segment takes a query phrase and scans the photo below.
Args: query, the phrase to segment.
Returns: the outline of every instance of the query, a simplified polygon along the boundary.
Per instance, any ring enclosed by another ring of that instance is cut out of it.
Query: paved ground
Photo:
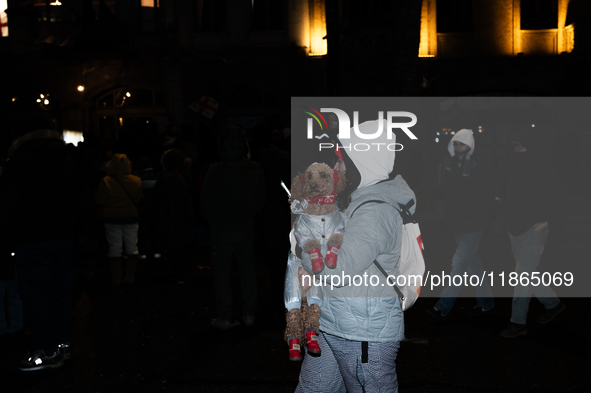
[[[24,334],[16,341],[4,342],[0,358],[0,392],[292,392],[297,384],[299,364],[288,361],[287,347],[282,340],[284,320],[280,299],[270,299],[266,272],[261,265],[258,272],[263,313],[258,314],[257,327],[247,328],[239,325],[226,332],[211,329],[208,324],[213,315],[212,278],[207,260],[196,260],[184,284],[179,284],[168,275],[165,260],[159,264],[149,261],[140,266],[136,285],[117,288],[110,287],[106,261],[97,255],[80,255],[76,267],[73,306],[74,313],[73,358],[59,370],[29,373],[18,372],[14,367],[28,348],[31,336]],[[587,392],[591,381],[589,367],[591,317],[588,299],[566,298],[567,311],[549,325],[539,326],[534,319],[543,311],[538,301],[531,301],[529,335],[513,340],[501,339],[498,334],[507,323],[511,305],[510,298],[497,299],[497,314],[479,319],[470,318],[463,313],[474,304],[472,299],[459,299],[450,320],[443,323],[432,320],[424,311],[435,303],[433,298],[423,298],[405,315],[407,340],[402,343],[397,366],[401,392]],[[551,240],[546,251],[557,263],[561,260],[591,261],[591,247],[587,234],[578,232],[577,237],[568,232]],[[485,264],[511,264],[507,240],[489,235],[483,239],[481,253]],[[424,236],[430,260],[448,260],[452,252],[451,239]],[[429,225],[425,225],[424,235],[429,235]]]

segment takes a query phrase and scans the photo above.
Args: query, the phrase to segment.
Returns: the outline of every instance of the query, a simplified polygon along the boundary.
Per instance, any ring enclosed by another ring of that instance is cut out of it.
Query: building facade
[[[589,43],[589,1],[578,0],[315,0],[7,0],[0,42],[1,70],[5,76],[0,102],[2,138],[8,140],[28,129],[49,127],[99,136],[116,141],[124,133],[163,133],[172,128],[205,123],[219,127],[232,123],[252,127],[265,118],[278,130],[289,126],[290,96],[327,95],[358,96],[516,96],[521,95],[566,96],[589,95],[591,91]]]

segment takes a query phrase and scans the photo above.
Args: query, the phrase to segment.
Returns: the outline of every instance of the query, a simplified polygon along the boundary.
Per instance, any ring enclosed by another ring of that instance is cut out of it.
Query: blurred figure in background
[[[127,268],[123,282],[133,284],[135,279],[138,251],[137,245],[138,239],[138,210],[137,205],[143,198],[141,178],[131,174],[132,163],[125,154],[114,154],[106,166],[107,175],[102,179],[95,196],[96,203],[104,206],[103,215],[105,232],[109,247],[108,256],[112,274],[112,281],[115,286],[120,285],[122,278],[121,268],[123,245],[127,256]]]
[[[488,221],[493,202],[493,182],[490,170],[478,156],[474,155],[475,149],[475,142],[472,132],[466,129],[462,129],[455,134],[448,144],[448,155],[442,164],[441,171],[439,193],[445,204],[445,219],[446,223],[455,236],[456,249],[452,259],[451,276],[467,274],[482,276],[483,270],[478,252],[479,243]],[[434,307],[427,310],[430,315],[439,320],[447,319],[462,286],[447,285],[442,291],[439,300]],[[475,306],[466,313],[471,316],[479,316],[494,313],[494,301],[489,283],[485,276],[485,282],[476,288],[477,297]]]
[[[249,151],[245,136],[244,130],[238,127],[230,127],[220,138],[220,149],[221,161],[211,166],[208,171],[201,193],[200,212],[210,225],[212,241],[212,257],[211,262],[214,278],[217,317],[211,321],[212,326],[223,329],[229,329],[232,324],[232,300],[231,267],[233,255],[237,259],[240,269],[243,305],[242,309],[243,323],[247,326],[254,326],[257,303],[257,286],[254,251],[254,226],[255,216],[263,207],[265,200],[265,181],[263,172],[260,166],[248,159]],[[263,254],[269,250],[260,250]]]
[[[167,253],[176,279],[181,284],[187,272],[188,262],[191,257],[191,248],[193,244],[194,236],[193,224],[195,212],[192,199],[194,184],[185,164],[185,156],[179,149],[169,149],[162,155],[161,162],[163,171],[159,175],[154,188],[154,197],[157,208],[157,229],[158,249]]]
[[[256,222],[256,240],[255,247],[268,250],[260,256],[264,261],[264,265],[269,275],[267,282],[269,289],[268,301],[277,311],[283,314],[283,284],[285,273],[285,266],[277,261],[277,256],[282,255],[289,246],[288,236],[284,235],[290,226],[290,212],[286,207],[286,201],[287,196],[284,190],[280,185],[281,181],[289,185],[291,181],[291,164],[289,155],[271,142],[272,130],[263,122],[253,130],[253,140],[250,146],[252,150],[252,159],[260,165],[263,171],[265,180],[265,203],[263,208],[264,212]]]
[[[94,212],[92,196],[74,159],[68,155],[61,135],[49,130],[43,130],[27,134],[15,141],[9,150],[9,160],[2,177],[5,189],[0,207],[0,235],[4,242],[12,243],[15,248],[17,263],[16,275],[22,300],[25,319],[29,322],[34,334],[36,349],[31,356],[21,362],[19,370],[32,371],[60,367],[71,354],[69,345],[71,326],[71,293],[73,274],[73,238],[76,232],[75,223],[82,225],[79,229],[88,230],[83,224],[90,222]]]
[[[15,275],[14,243],[3,241],[0,245],[0,341],[1,345],[10,341],[14,341],[14,334],[22,330],[23,324],[23,315],[22,304]],[[3,197],[6,190],[2,181],[2,174],[5,163],[5,159],[0,156],[0,201],[3,201]]]
[[[550,229],[555,230],[567,220],[563,212],[568,209],[569,197],[555,169],[551,167],[541,151],[541,135],[537,135],[533,129],[528,129],[517,134],[511,143],[512,151],[509,171],[506,186],[506,195],[504,199],[505,221],[511,242],[512,251],[516,264],[515,272],[526,275],[530,281],[538,267]],[[549,323],[566,308],[551,288],[543,285],[522,285],[522,280],[518,280],[514,290],[510,323],[500,334],[503,338],[514,338],[527,334],[526,322],[531,295],[535,295],[547,310],[536,320],[541,324]]]
[[[141,180],[144,197],[142,201],[138,204],[139,214],[138,242],[139,254],[139,259],[145,259],[149,256],[157,259],[161,257],[160,251],[157,244],[158,218],[158,213],[154,192],[154,188],[159,174],[154,169],[150,160],[146,155],[139,158],[134,166]]]

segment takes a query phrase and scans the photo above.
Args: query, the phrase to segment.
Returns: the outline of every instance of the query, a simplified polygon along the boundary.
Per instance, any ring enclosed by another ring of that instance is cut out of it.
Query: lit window
[[[521,0],[521,30],[553,29],[558,27],[558,0]]]
[[[143,30],[141,31],[150,32],[155,30],[156,11],[159,6],[159,0],[141,0],[141,11],[140,9],[142,21],[141,25]]]
[[[159,0],[141,0],[141,6],[144,7],[154,8],[155,7],[159,7]]]

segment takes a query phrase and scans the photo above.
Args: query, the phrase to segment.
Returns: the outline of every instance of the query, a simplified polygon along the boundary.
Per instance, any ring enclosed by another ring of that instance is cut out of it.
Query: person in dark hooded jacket
[[[254,314],[256,309],[257,297],[254,251],[254,235],[255,217],[265,203],[265,181],[263,172],[260,166],[248,158],[249,151],[244,131],[237,127],[230,127],[220,139],[221,162],[216,163],[209,168],[202,188],[200,200],[200,211],[203,217],[209,221],[212,239],[212,268],[214,276],[217,316],[212,322],[213,327],[229,329],[231,325],[232,309],[231,268],[232,256],[235,255],[240,266],[243,302],[243,322],[248,326],[254,324]]]
[[[158,249],[167,253],[176,278],[181,283],[186,272],[194,237],[193,225],[195,212],[193,202],[194,185],[190,174],[185,165],[185,156],[179,149],[169,149],[162,155],[161,162],[163,170],[159,175],[153,191],[158,213],[157,223]]]
[[[536,273],[549,231],[560,226],[566,218],[560,213],[565,209],[564,205],[568,199],[557,173],[544,159],[540,144],[541,135],[536,135],[534,128],[518,133],[511,143],[512,149],[510,171],[507,178],[505,204],[505,220],[516,264],[515,271],[519,274],[525,274],[531,281],[532,273]],[[512,313],[510,323],[501,333],[501,337],[512,338],[527,334],[526,321],[531,294],[535,295],[546,309],[543,315],[538,319],[538,323],[543,324],[551,322],[555,316],[565,310],[565,306],[550,287],[542,285],[522,285],[522,280],[518,280],[518,284],[515,289],[512,305]]]
[[[445,203],[445,221],[453,233],[456,244],[456,249],[452,259],[451,276],[461,275],[467,272],[472,275],[482,276],[484,273],[478,253],[478,246],[485,229],[494,199],[492,189],[493,183],[490,172],[482,159],[475,154],[476,146],[474,136],[470,130],[462,129],[455,133],[448,145],[449,156],[443,161],[440,190]],[[428,309],[427,313],[439,320],[446,320],[462,287],[453,285],[446,285],[442,291],[439,299],[433,308]],[[494,300],[489,282],[485,279],[482,285],[476,287],[477,298],[476,305],[466,313],[471,316],[479,316],[494,313]]]

